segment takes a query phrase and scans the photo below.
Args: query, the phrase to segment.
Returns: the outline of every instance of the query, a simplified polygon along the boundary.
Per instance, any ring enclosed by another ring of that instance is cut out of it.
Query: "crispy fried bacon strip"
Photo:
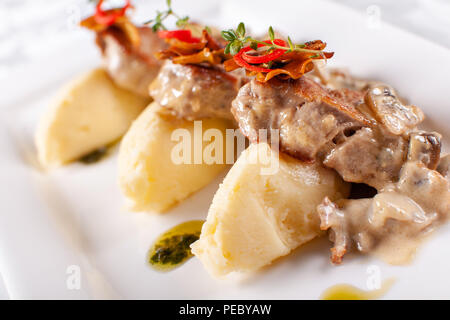
[[[140,39],[138,30],[136,26],[125,16],[118,17],[113,24],[109,26],[102,24],[96,22],[95,16],[91,16],[79,22],[81,26],[99,33],[103,32],[107,30],[113,29],[123,34],[124,38],[129,46],[135,47],[139,47],[140,43]],[[105,11],[105,13],[112,13],[121,9],[118,9],[113,9]]]
[[[174,64],[195,64],[208,63],[213,65],[220,64],[230,56],[224,54],[223,46],[216,41],[206,30],[203,30],[201,40],[199,43],[187,43],[174,38],[166,40],[170,46],[167,50],[160,51],[155,54],[156,57],[161,60],[166,59],[171,59]]]
[[[319,55],[315,55],[309,52],[301,51],[293,51],[289,52],[286,52],[280,57],[272,61],[275,67],[269,72],[258,72],[247,70],[247,76],[256,76],[256,79],[261,82],[266,82],[277,76],[281,79],[298,79],[307,73],[313,70],[314,68],[313,60],[320,59],[328,59],[334,56],[334,52],[323,52]],[[326,44],[320,40],[316,40],[305,43],[305,49],[310,50],[317,50],[321,51],[326,48]],[[232,57],[224,62],[225,71],[231,71],[241,68]]]

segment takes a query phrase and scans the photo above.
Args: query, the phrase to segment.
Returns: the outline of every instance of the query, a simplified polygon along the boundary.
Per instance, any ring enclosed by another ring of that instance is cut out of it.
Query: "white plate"
[[[326,239],[314,241],[254,275],[240,281],[220,281],[210,278],[197,259],[192,259],[182,267],[166,274],[155,272],[146,263],[146,252],[155,237],[168,228],[186,220],[205,218],[209,204],[222,177],[165,215],[151,215],[143,213],[129,213],[122,209],[123,199],[116,184],[116,156],[111,156],[94,165],[73,164],[47,173],[40,171],[36,165],[32,135],[39,116],[58,87],[73,76],[98,64],[99,59],[90,34],[86,32],[74,39],[72,49],[55,47],[54,53],[28,69],[27,74],[16,74],[1,85],[3,92],[0,120],[0,178],[0,269],[11,298],[118,298],[161,299],[287,299],[318,298],[325,288],[338,283],[347,283],[363,288],[379,275],[381,280],[393,277],[397,280],[385,298],[450,298],[450,246],[450,226],[444,226],[421,248],[415,261],[407,267],[391,267],[369,257],[349,256],[341,267],[334,267],[329,264],[328,249],[330,245]],[[192,17],[223,27],[235,27],[242,19],[256,32],[264,32],[270,23],[300,40],[323,39],[336,54],[330,64],[349,67],[358,75],[384,80],[395,87],[413,103],[421,107],[429,117],[425,125],[441,132],[446,139],[450,138],[449,90],[447,77],[450,71],[450,51],[385,24],[377,27],[365,17],[336,4],[319,1],[256,1],[232,1],[216,5],[184,4],[177,0],[181,12],[188,7]],[[70,279],[71,266],[79,266],[81,270],[81,288],[73,290],[67,284]]]

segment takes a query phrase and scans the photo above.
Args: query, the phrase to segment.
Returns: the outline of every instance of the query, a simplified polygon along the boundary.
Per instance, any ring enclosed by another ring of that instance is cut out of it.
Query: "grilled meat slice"
[[[159,104],[171,113],[178,117],[188,120],[194,120],[204,118],[216,118],[233,119],[232,115],[230,111],[231,103],[236,96],[240,87],[241,81],[239,77],[232,74],[225,73],[222,69],[213,66],[195,65],[188,65],[175,64],[170,61],[166,61],[162,67],[158,75],[150,87],[150,94]]]
[[[137,27],[140,41],[138,47],[133,46],[126,37],[121,29],[113,25],[105,30],[97,33],[96,41],[101,50],[103,58],[103,62],[109,74],[117,85],[143,96],[149,96],[148,87],[158,73],[162,63],[154,57],[154,52],[165,49],[167,44],[161,39],[149,27]]]
[[[303,160],[314,161],[319,152],[328,146],[331,141],[341,133],[352,132],[364,126],[370,125],[372,120],[364,115],[357,107],[363,102],[363,94],[357,91],[345,89],[339,90],[328,90],[308,77],[303,77],[297,80],[287,81],[280,81],[276,79],[263,83],[253,80],[241,88],[237,97],[233,102],[232,112],[239,124],[241,131],[253,142],[257,142],[259,129],[279,130],[280,142],[280,150],[290,155]]]
[[[303,77],[297,80],[283,81],[275,79],[266,83],[261,83],[254,80],[243,87],[234,101],[232,111],[240,126],[242,132],[253,142],[258,142],[259,129],[279,129],[280,150],[304,161],[322,160],[325,165],[338,171],[346,182],[365,183],[378,189],[397,180],[401,167],[407,159],[408,149],[408,135],[423,118],[423,114],[417,107],[404,105],[397,97],[394,90],[386,85],[367,82],[364,90],[360,85],[356,90],[345,88],[334,90],[326,88],[309,77]],[[439,148],[435,146],[431,149],[431,139],[430,150],[415,150],[414,153],[426,152],[430,159],[430,167],[435,166],[439,157]],[[414,143],[409,150],[413,152],[412,147],[420,148]]]
[[[388,184],[397,181],[401,169],[406,159],[408,148],[408,141],[401,136],[396,136],[381,132],[376,128],[369,128],[367,127],[360,130],[340,144],[326,156],[323,163],[328,167],[335,169],[343,178],[347,182],[365,183],[379,190]]]

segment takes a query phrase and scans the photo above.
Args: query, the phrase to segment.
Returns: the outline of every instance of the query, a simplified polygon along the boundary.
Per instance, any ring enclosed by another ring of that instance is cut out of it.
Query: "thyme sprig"
[[[144,22],[144,24],[150,24],[153,31],[155,32],[159,30],[167,30],[167,28],[163,23],[168,17],[172,16],[176,18],[176,26],[180,28],[185,28],[188,23],[190,17],[186,16],[181,16],[176,13],[175,12],[172,8],[172,1],[170,0],[166,0],[167,8],[168,6],[167,10],[163,11],[157,11],[157,14],[155,18]]]
[[[270,43],[258,40],[246,35],[246,30],[245,25],[242,21],[234,31],[233,29],[223,30],[221,33],[222,37],[228,42],[224,52],[227,54],[235,55],[245,46],[249,44],[252,49],[257,50],[258,46],[267,47],[268,51],[278,49],[286,50],[286,52],[299,51],[306,52],[315,54],[311,57],[323,56],[322,50],[318,50],[306,49],[306,44],[294,44],[290,37],[288,35],[287,40],[288,46],[284,46],[274,43],[275,37],[275,33],[271,25],[268,30],[268,34],[270,38]]]

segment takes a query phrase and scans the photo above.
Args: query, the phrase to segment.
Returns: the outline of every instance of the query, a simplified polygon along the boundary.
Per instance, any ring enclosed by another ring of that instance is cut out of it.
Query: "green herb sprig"
[[[187,16],[181,16],[176,13],[175,12],[172,8],[172,1],[170,0],[166,0],[167,8],[168,6],[167,10],[163,11],[157,11],[157,14],[155,18],[144,22],[144,24],[150,24],[153,31],[155,32],[161,30],[167,30],[167,28],[163,23],[168,17],[172,16],[176,18],[176,26],[180,28],[185,28],[189,21],[189,17]]]
[[[306,44],[294,44],[289,36],[287,38],[288,46],[282,46],[274,43],[275,38],[275,34],[271,25],[268,30],[268,34],[270,38],[270,43],[258,40],[246,35],[246,30],[245,25],[242,21],[235,30],[233,29],[223,30],[221,33],[222,36],[228,43],[224,51],[227,54],[235,55],[245,46],[249,44],[252,49],[257,50],[258,46],[267,47],[268,50],[272,50],[279,49],[286,50],[286,52],[299,51],[307,52],[323,56],[323,52],[319,50],[306,49]]]

